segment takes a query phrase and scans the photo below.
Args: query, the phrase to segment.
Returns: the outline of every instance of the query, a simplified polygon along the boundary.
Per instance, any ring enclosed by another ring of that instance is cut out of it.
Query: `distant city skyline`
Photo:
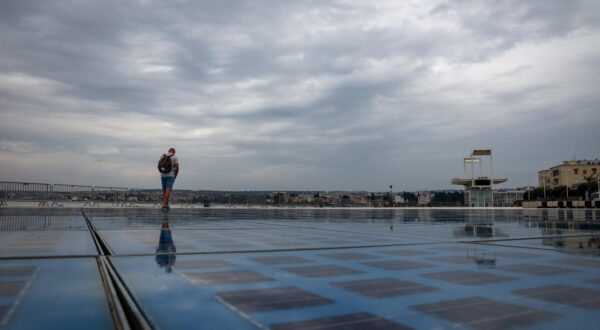
[[[591,0],[522,2],[518,1],[291,1],[179,1],[174,3],[150,1],[115,2],[105,1],[7,1],[0,4],[0,180],[155,188],[160,186],[156,164],[160,155],[173,145],[181,163],[181,172],[174,189],[285,191],[388,191],[391,184],[395,191],[462,189],[450,183],[451,178],[463,176],[463,160],[473,149],[488,148],[494,152],[494,176],[509,178],[498,189],[538,185],[537,172],[570,159],[599,159],[600,85],[600,2]]]

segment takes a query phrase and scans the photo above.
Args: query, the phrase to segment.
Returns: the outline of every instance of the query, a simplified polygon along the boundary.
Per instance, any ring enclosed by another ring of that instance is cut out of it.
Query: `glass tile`
[[[292,322],[275,324],[271,326],[271,330],[306,330],[310,329],[329,330],[353,330],[366,329],[407,330],[411,328],[383,318],[381,318],[369,313],[357,313],[353,314],[339,315],[336,316],[303,321]]]
[[[361,273],[361,271],[356,270],[345,267],[330,265],[316,265],[314,266],[292,267],[282,268],[282,270],[293,273],[300,276],[307,277],[324,277],[335,276],[352,275]]]
[[[25,257],[50,256],[97,255],[98,253],[91,235],[87,230],[59,230],[55,231],[26,231],[22,232],[16,231],[0,232],[0,257]]]
[[[539,299],[565,305],[571,305],[584,308],[597,310],[600,309],[600,290],[591,289],[559,284],[560,285],[553,285],[526,289],[514,291],[515,294],[529,297],[535,299]]]
[[[576,270],[561,267],[549,266],[544,265],[526,264],[515,264],[513,265],[503,266],[497,267],[497,269],[510,272],[521,273],[540,276],[552,276],[567,273],[573,272]]]
[[[358,260],[373,259],[378,257],[376,256],[375,256],[363,253],[331,253],[327,254],[322,254],[323,257],[338,260]]]
[[[214,259],[202,259],[200,260],[186,260],[180,261],[176,264],[176,268],[181,269],[200,269],[221,268],[230,267],[234,265],[224,260]]]
[[[198,273],[188,273],[184,274],[193,282],[209,285],[220,285],[227,284],[248,283],[273,281],[274,279],[256,272],[247,270],[237,270],[233,271],[208,272]]]
[[[422,275],[425,277],[449,282],[458,284],[467,285],[482,285],[501,282],[516,280],[512,277],[486,273],[467,270],[462,270],[460,271],[453,271],[434,273],[429,273]]]
[[[404,260],[386,260],[384,261],[363,262],[363,264],[373,267],[382,269],[391,270],[406,270],[424,268],[433,267],[434,265]]]
[[[270,265],[295,264],[311,262],[311,260],[302,257],[294,256],[269,256],[267,257],[259,257],[252,258],[250,259],[261,264]]]
[[[4,305],[0,309],[1,325],[11,329],[109,329],[113,327],[112,319],[95,258],[59,258],[52,259],[0,260],[0,269],[5,270],[5,275],[0,280],[0,296]]]
[[[332,301],[310,292],[294,287],[277,287],[271,288],[223,292],[217,294],[217,296],[226,303],[236,308],[246,312],[261,312],[288,309],[294,309],[304,307],[315,306],[333,303]]]
[[[333,285],[340,287],[346,290],[366,296],[376,298],[389,297],[419,293],[434,291],[436,288],[427,286],[412,282],[389,278],[384,278],[382,279],[372,279],[352,281],[338,282],[333,283]]]
[[[477,297],[464,298],[414,306],[415,309],[423,313],[431,314],[458,323],[458,325],[464,325],[478,329],[506,329],[520,327],[530,326],[535,324],[544,323],[560,318],[560,315],[551,312],[538,310],[524,306]]]

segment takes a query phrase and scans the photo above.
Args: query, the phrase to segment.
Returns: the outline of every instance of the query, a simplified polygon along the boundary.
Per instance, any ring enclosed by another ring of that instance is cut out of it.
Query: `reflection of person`
[[[157,249],[156,262],[161,268],[164,267],[166,272],[169,273],[171,272],[176,260],[176,248],[172,236],[172,232],[169,226],[169,221],[168,214],[164,214],[162,222],[162,226]]]

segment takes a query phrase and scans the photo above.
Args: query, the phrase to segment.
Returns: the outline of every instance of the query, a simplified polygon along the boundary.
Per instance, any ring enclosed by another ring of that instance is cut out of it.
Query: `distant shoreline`
[[[444,206],[436,207],[373,207],[366,206],[338,207],[326,206],[322,207],[314,206],[295,206],[251,205],[233,204],[229,205],[221,204],[215,204],[205,208],[202,204],[173,204],[172,209],[193,210],[204,209],[208,210],[213,209],[238,209],[261,210],[342,210],[346,211],[355,210],[378,210],[382,211],[389,210],[486,210],[494,209],[507,210],[519,210],[524,209],[521,207],[457,207]],[[94,207],[84,206],[84,202],[60,201],[58,206],[38,206],[39,201],[14,201],[8,200],[7,205],[1,208],[49,208],[53,209],[70,208],[93,209],[155,209],[159,211],[161,210],[152,203],[137,203],[127,206],[114,205],[113,203],[103,202]]]

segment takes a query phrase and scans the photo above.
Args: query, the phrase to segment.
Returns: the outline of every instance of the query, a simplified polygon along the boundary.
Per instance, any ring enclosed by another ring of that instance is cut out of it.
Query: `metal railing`
[[[0,207],[7,207],[7,199],[17,197],[24,197],[24,199],[37,202],[39,207],[56,206],[62,206],[58,201],[66,201],[69,197],[73,201],[84,201],[83,207],[99,207],[98,201],[110,201],[114,206],[129,207],[136,206],[134,201],[128,198],[133,189],[120,187],[80,185],[36,183],[21,182],[0,181]]]
[[[40,216],[32,215],[34,216],[26,215],[4,215],[0,217],[0,231],[20,231],[43,230],[59,230],[86,229],[85,224],[79,216]]]
[[[110,204],[116,207],[137,207],[143,204],[153,207],[159,207],[162,203],[161,193],[159,189],[143,189],[108,186],[39,183],[23,182],[0,181],[0,207],[7,207],[10,201],[34,202],[41,207],[62,206],[66,203],[81,203],[83,208],[92,208]],[[172,191],[171,196],[172,204],[182,208],[194,208],[197,202],[186,192]],[[211,202],[204,200],[204,207],[209,207]]]
[[[101,186],[94,186],[94,192],[100,195],[104,195],[104,199],[111,201],[113,206],[130,207],[135,206],[135,202],[128,200],[128,195],[132,189],[128,188],[117,187]]]
[[[51,184],[51,192],[54,194],[77,193],[86,193],[92,197],[94,192],[93,186],[78,185],[56,184]],[[95,202],[92,204],[92,199],[85,202],[84,207],[88,206],[92,207],[98,204]]]
[[[48,198],[52,185],[44,183],[15,182],[5,181],[0,181],[0,191],[4,192],[23,193],[28,193],[35,197],[39,201],[38,206],[54,206],[59,205],[49,201]],[[0,205],[1,206],[7,206],[6,200],[2,199]]]

